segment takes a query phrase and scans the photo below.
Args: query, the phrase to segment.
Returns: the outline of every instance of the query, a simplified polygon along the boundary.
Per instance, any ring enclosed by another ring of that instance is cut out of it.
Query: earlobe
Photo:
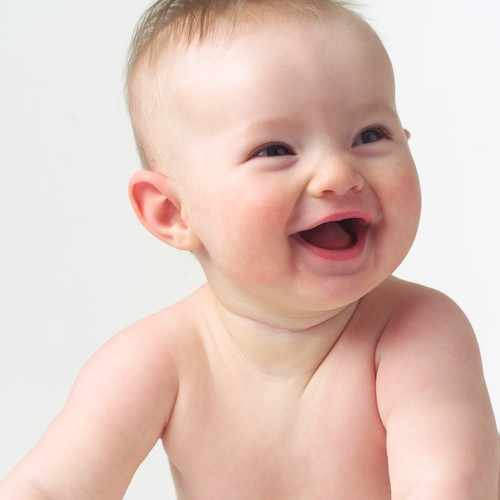
[[[176,248],[184,250],[195,250],[200,246],[201,242],[189,226],[188,222],[184,220],[181,203],[171,180],[161,173],[149,171],[138,171],[132,177],[129,183],[129,197],[135,212],[141,222],[154,236]]]
[[[410,140],[411,136],[411,133],[406,129],[404,129],[404,132],[407,140]]]

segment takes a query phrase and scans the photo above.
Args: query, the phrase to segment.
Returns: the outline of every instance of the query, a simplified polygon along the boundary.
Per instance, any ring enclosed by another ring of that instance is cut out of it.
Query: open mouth
[[[326,250],[336,251],[352,249],[356,246],[363,231],[368,227],[368,223],[362,219],[358,218],[349,218],[344,220],[326,222],[308,230],[298,233],[301,239],[311,246]]]

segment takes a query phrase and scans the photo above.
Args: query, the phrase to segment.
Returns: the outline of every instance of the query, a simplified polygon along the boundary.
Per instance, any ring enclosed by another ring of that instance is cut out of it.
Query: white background
[[[127,181],[138,164],[122,96],[122,79],[125,57],[134,24],[149,2],[141,0],[50,0],[0,1],[0,478],[26,453],[63,404],[80,367],[101,344],[126,325],[185,296],[203,280],[195,260],[188,254],[178,253],[151,237],[137,222],[127,199]],[[444,290],[462,306],[476,329],[495,412],[500,417],[499,311],[497,286],[500,280],[498,217],[500,169],[500,85],[498,50],[500,43],[500,4],[495,0],[419,0],[366,0],[362,11],[382,37],[392,57],[397,75],[399,112],[406,127],[412,131],[411,146],[420,171],[424,197],[424,208],[420,232],[413,250],[397,275]],[[164,455],[158,446],[139,470],[126,499],[175,498]]]

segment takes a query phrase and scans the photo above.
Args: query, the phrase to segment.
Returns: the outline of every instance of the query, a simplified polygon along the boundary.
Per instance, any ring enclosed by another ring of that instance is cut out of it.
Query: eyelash
[[[250,156],[254,158],[265,157],[263,158],[271,157],[290,156],[294,156],[295,154],[292,149],[284,144],[278,143],[272,143],[261,147]],[[272,154],[265,154],[265,152],[271,150],[277,151],[281,149],[282,153]]]
[[[390,134],[384,127],[374,126],[366,129],[359,133],[352,145],[352,147],[376,143],[383,139],[390,139]],[[280,143],[272,143],[261,147],[254,152],[251,156],[253,158],[281,157],[282,156],[294,156],[295,152],[287,145]],[[367,134],[371,134],[375,133],[379,136],[376,140],[357,143],[358,140],[363,138]],[[275,154],[270,154],[268,153],[273,150]]]
[[[354,147],[373,143],[378,142],[383,139],[389,139],[390,135],[386,129],[382,127],[377,126],[375,127],[370,127],[364,130],[358,134],[354,141],[352,145]],[[373,141],[369,141],[365,142],[357,143],[358,139],[362,139],[364,135],[369,134],[374,132],[379,135],[379,138]]]

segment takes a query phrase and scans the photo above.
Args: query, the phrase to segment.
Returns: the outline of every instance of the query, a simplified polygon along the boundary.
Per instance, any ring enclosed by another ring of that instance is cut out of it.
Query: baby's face
[[[410,248],[416,232],[420,210],[420,195],[416,170],[395,107],[392,69],[384,50],[360,21],[324,22],[288,20],[277,26],[267,23],[245,29],[229,40],[209,41],[176,54],[171,64],[171,95],[176,98],[171,113],[178,125],[173,132],[177,148],[180,193],[185,217],[202,242],[197,254],[219,298],[246,315],[262,309],[270,315],[313,317],[343,307],[370,291],[393,272]]]

